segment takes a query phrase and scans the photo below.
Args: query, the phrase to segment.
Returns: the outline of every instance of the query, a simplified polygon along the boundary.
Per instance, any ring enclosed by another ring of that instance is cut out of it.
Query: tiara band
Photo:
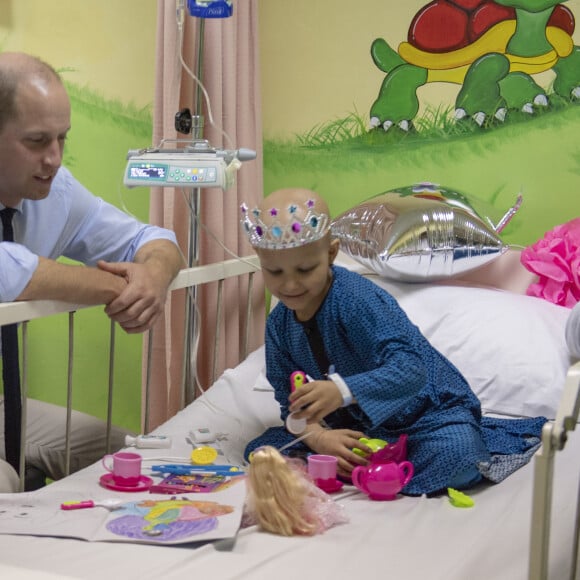
[[[322,238],[330,230],[330,220],[328,215],[324,213],[317,213],[313,210],[315,203],[311,198],[305,204],[306,214],[303,218],[298,216],[299,205],[291,204],[284,211],[277,208],[270,208],[267,212],[271,220],[269,225],[264,223],[261,217],[262,211],[257,208],[250,210],[245,203],[240,206],[242,215],[241,224],[252,246],[256,248],[271,249],[285,249],[297,247],[314,242]],[[286,210],[286,218],[282,224],[279,218],[280,213],[284,214]]]

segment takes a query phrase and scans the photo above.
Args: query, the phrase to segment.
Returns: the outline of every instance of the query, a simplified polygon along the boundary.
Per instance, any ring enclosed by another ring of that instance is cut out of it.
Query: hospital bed
[[[262,532],[255,526],[245,527],[225,539],[168,546],[127,542],[91,541],[47,534],[5,532],[9,498],[0,496],[0,525],[5,525],[0,540],[0,573],[2,578],[73,578],[91,580],[107,577],[131,580],[196,578],[270,580],[304,578],[343,579],[379,577],[412,580],[517,580],[547,578],[558,580],[577,577],[578,527],[577,503],[580,471],[580,435],[575,430],[579,405],[580,365],[569,358],[564,340],[564,326],[569,311],[539,299],[488,288],[440,284],[408,284],[385,281],[341,255],[338,262],[367,276],[390,291],[431,342],[461,370],[480,399],[484,413],[514,417],[544,415],[551,420],[544,429],[541,448],[532,461],[498,485],[481,485],[467,494],[475,502],[471,508],[456,508],[445,495],[433,498],[400,496],[394,501],[373,501],[349,485],[331,497],[343,507],[348,521],[312,537],[282,537]],[[244,444],[269,426],[280,424],[278,408],[264,371],[264,350],[262,346],[219,376],[207,391],[152,433],[172,436],[172,449],[139,449],[147,466],[158,459],[161,451],[169,458],[188,456],[193,446],[187,435],[192,429],[209,428],[217,435],[218,462],[242,465]],[[25,515],[38,502],[54,502],[55,509],[62,498],[95,500],[126,495],[101,488],[98,481],[104,470],[99,462],[35,492],[22,494]],[[205,283],[252,272],[251,259],[182,271],[173,288]],[[50,303],[0,304],[0,324],[21,321],[33,321],[61,310],[76,310],[75,306]],[[146,499],[147,491],[134,495]]]

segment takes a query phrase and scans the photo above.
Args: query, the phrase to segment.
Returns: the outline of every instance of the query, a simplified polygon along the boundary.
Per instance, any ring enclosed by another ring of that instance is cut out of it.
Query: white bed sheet
[[[391,502],[373,502],[350,486],[334,498],[342,504],[350,521],[315,537],[280,537],[258,531],[255,527],[241,530],[233,547],[226,541],[201,545],[163,546],[111,543],[33,536],[0,535],[0,578],[41,580],[51,578],[149,580],[209,577],[216,580],[245,579],[251,580],[389,578],[409,580],[521,580],[527,579],[533,480],[533,462],[497,485],[481,486],[468,494],[475,500],[474,508],[454,508],[446,498],[401,497]],[[404,308],[417,308],[411,318],[468,377],[474,389],[491,410],[524,415],[544,404],[547,416],[554,415],[569,360],[562,335],[567,311],[523,297],[514,309],[513,296],[476,288],[470,296],[453,294],[454,313],[463,302],[463,317],[453,329],[439,288],[432,291],[417,284],[407,296],[397,295]],[[163,458],[187,458],[192,448],[187,438],[190,429],[208,427],[221,437],[219,462],[241,464],[245,443],[272,425],[280,424],[278,407],[264,375],[264,351],[261,347],[234,369],[228,369],[208,392],[155,431],[173,437],[172,450],[139,450],[149,466]],[[563,580],[570,576],[575,510],[580,474],[580,434],[573,431],[564,450],[556,455],[550,550],[550,579]],[[104,468],[96,464],[35,493],[53,495],[60,502],[64,493],[70,500],[121,497],[129,501],[148,494],[125,494],[108,491],[97,485]],[[506,321],[520,306],[519,318],[529,322],[521,337],[514,334],[520,327]],[[466,341],[456,337],[463,327],[470,331],[469,340],[478,339],[479,343],[463,350]],[[477,295],[472,304],[485,305],[497,319],[471,310],[471,296]],[[437,308],[430,308],[425,300],[426,292],[437,299]],[[443,311],[441,322],[428,318],[432,311]],[[508,355],[500,360],[503,344],[510,344]],[[482,372],[485,365],[494,372]]]
[[[498,485],[481,487],[468,494],[476,501],[473,508],[454,508],[446,498],[402,497],[390,502],[373,502],[350,486],[336,498],[345,508],[349,521],[317,536],[284,538],[261,532],[253,527],[241,531],[233,548],[217,543],[173,547],[110,543],[28,536],[0,536],[0,577],[42,579],[49,573],[64,578],[100,580],[105,577],[133,580],[209,577],[218,580],[242,579],[255,580],[314,578],[339,580],[357,578],[399,578],[407,580],[524,580],[527,576],[532,494],[533,465],[529,464]],[[154,432],[173,437],[173,447],[169,450],[140,449],[147,466],[159,461],[159,457],[187,457],[192,448],[187,438],[190,429],[210,426],[224,437],[220,444],[224,452],[219,461],[240,462],[244,442],[271,424],[279,423],[277,407],[272,394],[260,372],[263,367],[263,352],[260,348],[235,369],[228,370],[206,394]],[[575,503],[580,471],[580,435],[574,431],[565,449],[556,457],[550,568],[551,578],[560,580],[568,577],[571,561]],[[38,492],[61,498],[66,491],[72,499],[99,499],[117,495],[126,499],[129,494],[109,492],[96,483],[104,468],[96,464]],[[148,494],[130,494],[130,499]],[[12,576],[15,567],[21,576]]]

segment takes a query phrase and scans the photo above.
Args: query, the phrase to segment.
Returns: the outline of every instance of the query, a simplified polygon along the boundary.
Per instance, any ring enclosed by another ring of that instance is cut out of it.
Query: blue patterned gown
[[[329,361],[348,386],[358,403],[335,411],[324,419],[330,428],[348,428],[362,431],[366,436],[394,442],[403,433],[408,435],[408,459],[414,464],[414,476],[402,492],[411,495],[436,492],[446,488],[461,473],[477,470],[490,480],[499,481],[527,462],[539,444],[544,418],[528,419],[482,419],[480,403],[459,371],[427,341],[390,294],[362,276],[337,266],[332,266],[333,282],[325,299],[315,316]],[[289,377],[294,370],[301,370],[316,379],[323,379],[328,369],[318,368],[303,325],[295,319],[294,312],[279,303],[268,318],[266,333],[266,361],[267,375],[281,408],[281,417],[284,421],[288,415]],[[246,455],[261,445],[280,447],[296,438],[283,427],[272,427],[247,445]],[[293,449],[309,450],[301,441]]]

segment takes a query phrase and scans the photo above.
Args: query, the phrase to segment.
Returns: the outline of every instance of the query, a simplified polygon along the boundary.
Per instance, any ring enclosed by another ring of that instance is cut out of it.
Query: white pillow
[[[335,263],[369,278],[394,296],[412,321],[418,326],[429,341],[460,370],[481,402],[483,411],[487,413],[521,416],[555,418],[567,372],[573,361],[566,344],[565,332],[570,310],[538,298],[495,289],[444,284],[417,284],[392,281],[382,278],[341,251]]]
[[[570,310],[538,298],[492,289],[443,285],[413,284],[396,283],[374,276],[367,276],[391,293],[430,342],[460,370],[481,402],[483,412],[533,417],[542,415],[550,419],[555,417],[568,369],[572,362],[565,341],[565,329]]]

